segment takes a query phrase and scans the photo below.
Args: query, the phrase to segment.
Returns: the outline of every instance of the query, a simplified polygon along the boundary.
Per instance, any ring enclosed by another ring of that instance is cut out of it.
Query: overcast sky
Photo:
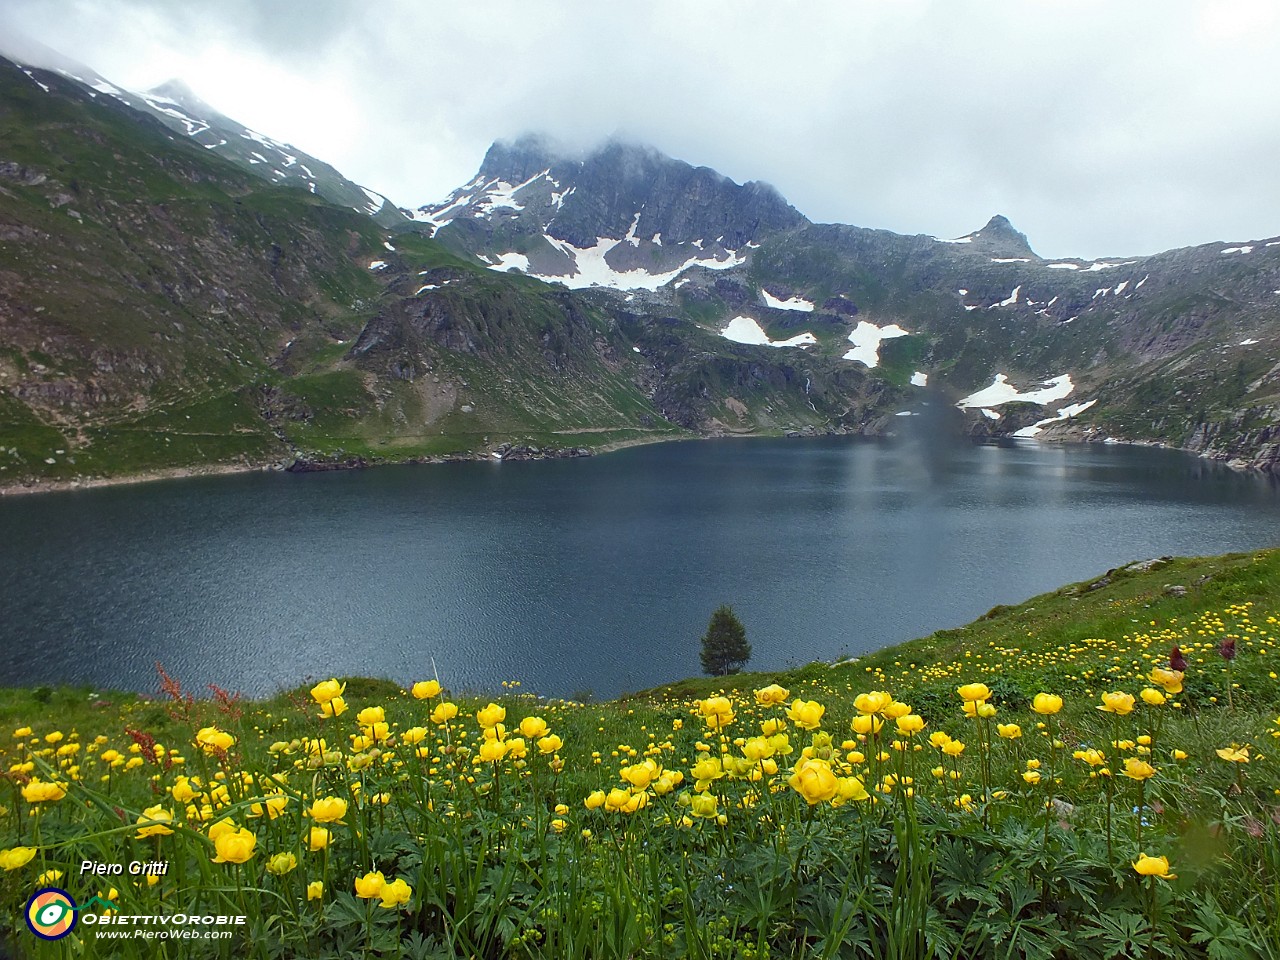
[[[1253,240],[1280,234],[1280,2],[1276,0],[836,0],[617,0],[469,0],[462,2],[333,0],[0,0],[0,38],[14,26],[133,90],[179,77],[220,111],[270,136],[290,142],[406,207],[437,200],[472,176],[489,142],[536,130],[582,146],[618,133],[734,178],[768,180],[810,219],[948,237],[966,234],[1001,212],[1047,257],[1143,254],[1197,242]]]

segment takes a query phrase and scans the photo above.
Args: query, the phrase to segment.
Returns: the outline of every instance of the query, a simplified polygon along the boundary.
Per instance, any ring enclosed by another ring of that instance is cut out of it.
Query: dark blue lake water
[[[256,695],[329,675],[379,675],[406,682],[432,675],[432,659],[447,686],[490,689],[517,678],[528,691],[561,697],[591,690],[599,698],[698,673],[699,638],[716,605],[734,604],[754,647],[753,668],[768,669],[854,654],[969,621],[998,603],[1014,602],[1131,560],[1166,554],[1208,554],[1280,544],[1280,497],[1272,483],[1173,452],[1115,446],[975,446],[830,438],[811,440],[725,440],[646,446],[586,460],[403,467],[314,475],[259,474],[155,483],[0,500],[0,684],[68,682],[154,691],[156,661],[196,690],[210,682]]]

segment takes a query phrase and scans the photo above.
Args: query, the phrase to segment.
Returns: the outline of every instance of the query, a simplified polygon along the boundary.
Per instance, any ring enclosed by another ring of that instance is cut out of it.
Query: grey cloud
[[[1002,212],[1047,256],[1133,254],[1217,239],[1252,239],[1280,232],[1280,188],[1267,165],[1280,143],[1280,5],[1267,0],[1119,4],[1090,0],[1005,4],[920,0],[873,3],[654,0],[645,4],[495,0],[458,4],[390,0],[374,5],[336,0],[308,3],[235,0],[200,6],[171,0],[8,0],[8,15],[19,26],[120,81],[144,74],[148,59],[179,66],[213,50],[234,52],[237,68],[298,79],[235,101],[210,73],[196,91],[228,113],[326,158],[353,177],[409,206],[437,198],[470,176],[491,140],[540,130],[579,146],[619,132],[735,178],[768,180],[810,218],[946,236],[962,235]]]

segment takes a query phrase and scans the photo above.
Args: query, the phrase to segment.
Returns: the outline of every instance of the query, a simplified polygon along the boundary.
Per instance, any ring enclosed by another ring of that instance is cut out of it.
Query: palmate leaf
[[[1246,925],[1224,912],[1214,897],[1209,894],[1202,903],[1196,907],[1194,918],[1186,924],[1191,931],[1191,942],[1204,948],[1209,960],[1235,960],[1239,958],[1253,958],[1263,956],[1256,947],[1256,939]]]
[[[1119,957],[1143,957],[1150,937],[1149,926],[1145,917],[1130,911],[1117,909],[1102,913],[1093,918],[1093,926],[1084,933],[1085,938],[1096,941],[1099,953],[1103,960]]]

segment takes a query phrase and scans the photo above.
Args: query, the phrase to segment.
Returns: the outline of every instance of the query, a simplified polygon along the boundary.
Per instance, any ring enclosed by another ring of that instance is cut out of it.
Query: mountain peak
[[[1015,229],[1008,218],[1000,214],[996,214],[979,230],[960,240],[973,245],[970,249],[993,257],[1009,259],[1040,259],[1038,255],[1033,251],[1025,234]]]

